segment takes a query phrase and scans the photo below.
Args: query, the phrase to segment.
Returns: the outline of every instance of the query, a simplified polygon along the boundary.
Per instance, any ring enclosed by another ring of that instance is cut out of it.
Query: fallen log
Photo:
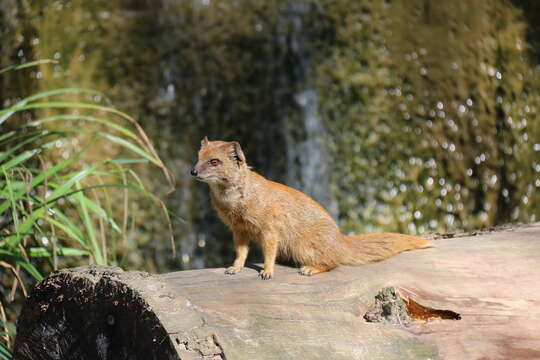
[[[222,269],[184,271],[158,275],[136,272],[124,272],[116,267],[82,267],[55,272],[37,285],[27,300],[18,320],[14,359],[294,359],[525,359],[540,358],[540,223],[481,235],[437,240],[435,248],[404,253],[383,262],[356,267],[344,267],[312,277],[301,277],[294,268],[277,266],[274,280],[262,281],[257,278],[257,267],[247,268],[235,276],[225,276]]]

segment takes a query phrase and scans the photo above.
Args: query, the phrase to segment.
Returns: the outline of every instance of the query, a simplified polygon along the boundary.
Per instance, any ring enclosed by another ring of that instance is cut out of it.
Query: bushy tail
[[[345,255],[342,264],[358,265],[381,260],[388,258],[398,253],[409,250],[427,248],[436,246],[430,241],[423,238],[409,235],[388,233],[380,233],[378,234],[354,235],[352,236],[342,235],[345,244],[349,251]]]

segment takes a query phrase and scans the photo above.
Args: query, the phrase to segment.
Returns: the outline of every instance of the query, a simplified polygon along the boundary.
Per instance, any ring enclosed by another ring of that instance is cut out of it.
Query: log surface
[[[273,281],[258,280],[256,265],[233,276],[225,276],[222,268],[176,272],[160,275],[121,271],[117,268],[78,268],[56,272],[35,287],[20,316],[14,353],[17,359],[272,359],[540,359],[540,223],[476,236],[437,240],[435,248],[403,253],[385,261],[356,267],[343,267],[311,277],[300,276],[294,268],[278,266]],[[366,322],[363,315],[374,305],[374,296],[386,286],[396,287],[401,295],[423,305],[460,314],[461,320],[412,321],[409,326]]]

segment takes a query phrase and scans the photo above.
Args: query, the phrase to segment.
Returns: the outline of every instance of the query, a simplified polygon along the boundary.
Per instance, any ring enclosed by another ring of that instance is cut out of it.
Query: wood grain
[[[340,267],[332,271],[311,277],[300,276],[297,269],[277,265],[274,280],[262,281],[257,278],[258,267],[248,268],[233,276],[224,275],[222,268],[178,272],[156,275],[122,271],[116,268],[81,268],[52,274],[54,290],[41,284],[34,290],[21,314],[15,348],[15,359],[25,359],[22,349],[42,346],[36,342],[36,331],[45,328],[42,322],[54,319],[44,308],[76,312],[76,308],[58,300],[58,295],[68,294],[74,279],[87,277],[92,271],[94,284],[104,278],[126,288],[142,300],[140,307],[155,315],[167,338],[158,340],[169,358],[194,359],[412,359],[540,359],[540,223],[477,236],[438,240],[435,248],[402,253],[386,261],[355,267]],[[366,322],[363,317],[373,303],[377,292],[388,285],[397,288],[402,296],[425,306],[452,311],[461,315],[461,320],[413,321],[407,326]],[[139,356],[123,357],[109,348],[100,359],[143,358]],[[87,299],[98,308],[104,297],[96,293]],[[142,326],[128,316],[117,316],[119,320],[128,321],[131,327]],[[125,311],[140,318],[141,311],[128,306]],[[110,343],[120,338],[113,332],[106,334]],[[66,313],[64,321],[82,316]],[[90,314],[86,314],[88,322],[101,321]],[[50,344],[56,333],[48,328],[52,335],[47,338]],[[144,344],[147,339],[137,338],[135,343]],[[115,291],[115,295],[122,299],[122,292]],[[89,336],[90,348],[94,340]]]

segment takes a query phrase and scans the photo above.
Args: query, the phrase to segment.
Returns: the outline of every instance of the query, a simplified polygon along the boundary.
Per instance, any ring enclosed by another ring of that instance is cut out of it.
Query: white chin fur
[[[210,176],[208,177],[197,177],[196,179],[202,182],[211,183],[218,183],[220,179],[214,176]]]

